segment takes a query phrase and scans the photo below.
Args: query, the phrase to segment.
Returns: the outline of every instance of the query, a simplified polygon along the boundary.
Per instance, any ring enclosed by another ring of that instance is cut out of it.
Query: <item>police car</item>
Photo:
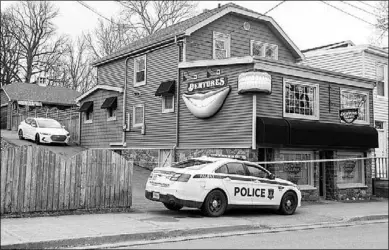
[[[158,167],[153,170],[148,179],[145,190],[145,197],[150,200],[155,201],[162,202],[166,208],[177,211],[184,207],[200,208],[206,216],[216,217],[221,216],[227,208],[238,206],[257,206],[277,209],[281,214],[290,215],[294,213],[297,207],[301,206],[301,193],[298,186],[291,182],[277,178],[267,170],[261,166],[252,162],[221,156],[210,155],[191,159],[176,163],[168,167]]]

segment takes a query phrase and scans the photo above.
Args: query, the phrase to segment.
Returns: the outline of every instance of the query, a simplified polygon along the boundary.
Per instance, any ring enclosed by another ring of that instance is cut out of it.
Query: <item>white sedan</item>
[[[34,140],[37,144],[44,143],[57,143],[68,144],[70,136],[70,133],[66,130],[64,128],[59,122],[53,119],[47,118],[33,118],[29,117],[22,121],[18,127],[18,133],[19,139],[29,139]]]
[[[271,173],[260,165],[247,161],[224,157],[207,156],[203,156],[198,158],[194,158],[184,161],[176,163],[169,167],[158,167],[154,169],[150,175],[146,185],[145,193],[145,197],[150,200],[161,202],[169,209],[178,211],[183,207],[200,208],[205,215],[213,217],[221,216],[227,208],[239,206],[247,206],[273,208],[286,215],[290,215],[294,213],[297,207],[301,206],[301,193],[299,187],[292,182],[277,178]]]

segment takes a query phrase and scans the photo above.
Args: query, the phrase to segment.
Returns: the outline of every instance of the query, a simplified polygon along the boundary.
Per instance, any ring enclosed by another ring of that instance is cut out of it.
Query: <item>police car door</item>
[[[227,174],[225,178],[222,179],[224,185],[230,197],[229,204],[246,205],[252,205],[252,198],[251,194],[252,186],[252,181],[250,177],[246,175],[246,172],[243,164],[238,162],[232,162],[225,164]]]
[[[253,199],[253,205],[274,205],[279,204],[281,197],[282,190],[278,190],[278,186],[274,180],[268,179],[268,172],[260,167],[258,166],[245,164],[249,173],[253,180],[253,190],[254,194]]]

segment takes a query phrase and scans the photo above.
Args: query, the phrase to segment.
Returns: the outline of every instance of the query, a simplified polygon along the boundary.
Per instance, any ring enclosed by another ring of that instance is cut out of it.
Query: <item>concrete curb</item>
[[[61,248],[75,248],[79,247],[86,248],[89,246],[94,246],[94,247],[112,244],[118,244],[126,242],[162,240],[168,238],[187,238],[194,235],[214,235],[222,233],[225,234],[236,232],[264,232],[292,230],[297,230],[338,225],[362,221],[376,221],[388,219],[388,214],[384,215],[374,215],[355,217],[334,222],[327,222],[315,224],[301,224],[274,227],[266,225],[240,225],[228,226],[205,228],[170,230],[139,233],[122,234],[87,237],[68,239],[33,242],[5,245],[1,245],[1,249],[28,249]]]

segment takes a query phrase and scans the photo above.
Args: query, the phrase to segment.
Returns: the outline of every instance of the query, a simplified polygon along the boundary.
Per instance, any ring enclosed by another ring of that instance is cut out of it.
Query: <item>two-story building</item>
[[[367,78],[375,81],[375,87],[373,91],[374,124],[378,132],[379,142],[379,146],[375,151],[376,157],[388,157],[389,151],[389,147],[388,118],[389,114],[388,105],[389,88],[388,81],[388,50],[386,49],[371,45],[356,45],[350,41],[344,41],[304,50],[305,59],[302,63],[310,66]],[[378,160],[376,164],[380,164],[379,168],[388,168],[387,161]]]
[[[281,178],[290,179],[301,186],[305,199],[316,199],[321,196],[330,199],[340,199],[356,197],[368,197],[371,193],[371,162],[367,159],[377,145],[377,132],[373,125],[373,93],[374,81],[363,78],[297,64],[303,59],[303,54],[277,23],[272,18],[229,3],[167,28],[138,41],[119,51],[95,62],[98,74],[98,85],[78,98],[82,114],[81,144],[89,147],[118,149],[135,160],[137,165],[157,164],[161,165],[195,156],[212,153],[244,156],[254,161],[306,160],[297,164],[267,164],[268,168]],[[355,106],[359,115],[345,114],[343,121],[338,111]],[[320,159],[330,159],[325,162],[312,161]],[[337,161],[345,158],[351,159],[347,161]]]

